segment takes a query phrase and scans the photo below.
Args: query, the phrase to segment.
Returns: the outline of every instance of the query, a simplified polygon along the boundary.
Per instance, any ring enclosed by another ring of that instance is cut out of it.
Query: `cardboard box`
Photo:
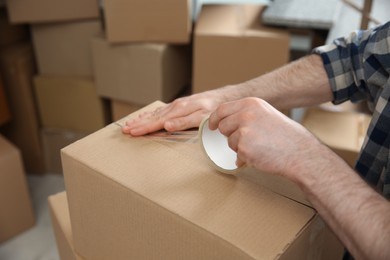
[[[92,55],[90,42],[93,37],[101,32],[101,25],[98,19],[83,21],[32,25],[31,29],[39,74],[73,76],[93,76],[92,63]]]
[[[191,6],[192,0],[171,0],[167,1],[155,0],[104,0],[104,12],[107,35],[109,42],[113,43],[136,42],[182,43],[189,43],[192,29],[192,11]]]
[[[11,117],[8,106],[8,103],[5,95],[2,79],[0,74],[0,126],[9,121]]]
[[[113,121],[117,121],[122,118],[142,108],[142,106],[141,105],[133,104],[126,102],[119,101],[115,100],[111,100],[111,107],[112,119]]]
[[[31,227],[35,224],[35,218],[30,198],[26,179],[21,158],[20,151],[4,137],[0,135],[0,205],[1,209],[0,214],[0,243],[17,235]]]
[[[76,0],[5,0],[11,23],[31,23],[52,22],[76,20],[94,18],[99,18],[99,12],[98,1],[94,0],[84,0],[82,1]]]
[[[0,73],[2,74],[6,94],[11,114],[12,114],[12,120],[1,128],[0,131],[21,150],[25,168],[28,173],[44,173],[44,162],[43,153],[39,130],[38,114],[33,89],[32,79],[36,72],[35,62],[32,48],[27,42],[2,49],[0,53]]]
[[[8,45],[17,43],[28,39],[29,38],[28,27],[25,25],[18,25],[10,24],[9,20],[8,15],[5,8],[0,8],[0,47],[3,47]]]
[[[66,77],[44,76],[40,75],[34,77],[34,84],[42,127],[66,129],[76,131],[80,131],[88,133],[92,132],[106,125],[107,119],[103,101],[97,96],[94,83],[91,78],[85,77]]]
[[[64,129],[46,128],[42,128],[41,131],[42,141],[44,153],[45,161],[46,171],[52,173],[58,173],[62,174],[62,166],[61,161],[60,150],[66,146],[88,135],[86,133],[73,131]]]
[[[122,134],[118,125],[114,123],[62,149],[62,158],[75,250],[87,259],[320,259],[324,250],[329,250],[323,239],[325,227],[313,208],[277,194],[260,185],[238,177],[219,173],[211,166],[203,153],[199,143],[183,142],[145,137],[132,137]],[[152,110],[161,105],[161,102],[157,102],[119,121],[121,123],[147,110]]]
[[[312,108],[306,110],[302,123],[303,125],[342,158],[352,167],[354,166],[364,140],[369,124],[371,120],[371,116],[363,113],[349,112],[337,112],[324,110],[316,108]]]
[[[156,100],[161,100],[165,102],[169,102],[190,82],[191,72],[191,58],[189,46],[175,46],[163,44],[143,44],[111,45],[101,37],[96,37],[92,43],[94,72],[98,94],[102,96],[131,103],[143,105],[148,104]]]
[[[74,249],[70,219],[67,199],[66,192],[62,192],[54,195],[49,196],[48,201],[53,230],[56,238],[57,248],[59,253],[60,259],[65,260],[80,260],[84,259],[76,253]]]
[[[262,11],[264,7],[257,5],[203,5],[195,30],[194,43],[193,86],[193,92],[197,93],[227,85],[240,83],[259,76],[283,65],[289,61],[289,33],[285,30],[266,27],[260,24]]]

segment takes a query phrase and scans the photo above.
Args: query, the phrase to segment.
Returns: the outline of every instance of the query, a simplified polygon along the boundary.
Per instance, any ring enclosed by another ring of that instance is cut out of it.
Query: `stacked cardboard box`
[[[75,21],[59,23],[54,23],[38,24],[32,25],[31,30],[39,73],[45,75],[67,76],[71,77],[84,76],[93,76],[90,42],[91,38],[101,32],[101,24],[99,19],[93,19],[91,20]]]
[[[281,29],[271,29],[260,24],[261,16],[264,6],[258,5],[209,5],[203,7],[195,27],[194,44],[193,87],[193,92],[197,93],[227,85],[236,84],[259,76],[285,64],[289,61],[289,35],[288,31]]]
[[[92,43],[93,48],[94,70],[98,93],[103,97],[108,98],[113,102],[122,102],[131,108],[143,106],[157,99],[169,102],[176,98],[186,85],[190,85],[191,77],[191,62],[192,0],[178,0],[162,1],[154,0],[142,1],[138,0],[122,1],[106,0],[103,7],[105,30],[103,36],[96,37]],[[113,103],[113,112],[115,108]]]
[[[55,151],[51,150],[61,144],[69,144],[69,134],[73,131],[72,137],[83,136],[104,126],[108,121],[106,108],[103,101],[96,93],[93,77],[90,41],[93,36],[101,32],[101,26],[100,15],[97,1],[65,1],[59,0],[51,1],[41,0],[37,1],[23,0],[21,1],[8,1],[7,6],[11,22],[16,23],[29,23],[30,25],[35,57],[38,71],[31,79],[34,83],[33,89],[37,98],[37,105],[41,124],[37,130],[39,134],[44,140],[43,153],[47,170],[52,171],[59,168],[56,162],[60,161],[59,150]],[[58,134],[55,139],[47,133],[51,133],[55,130]],[[62,142],[58,139],[63,136]]]
[[[41,129],[41,135],[44,154],[46,171],[53,173],[62,173],[62,167],[60,154],[60,150],[64,147],[86,136],[87,134],[81,131],[74,131],[58,128],[53,128],[45,127]]]
[[[52,224],[57,244],[58,251],[61,259],[64,260],[82,260],[82,258],[76,253],[74,248],[72,232],[70,219],[67,199],[66,196],[66,192],[62,192],[57,194],[49,196],[48,200]]]
[[[369,124],[371,120],[371,116],[364,113],[347,111],[338,112],[326,110],[319,108],[311,108],[306,110],[302,123],[302,124],[342,158],[352,167],[354,166],[364,140]]]
[[[97,18],[99,15],[98,1],[94,0],[85,0],[81,1],[77,0],[66,0],[68,1],[57,0],[6,0],[6,4],[10,17],[11,23],[34,23],[51,22],[80,20],[81,19]]]
[[[32,173],[44,173],[44,162],[39,130],[39,125],[38,114],[34,97],[32,79],[36,72],[34,56],[32,47],[26,43],[21,44],[13,45],[1,49],[0,54],[0,69],[2,73],[6,95],[9,102],[9,106],[12,116],[12,120],[1,128],[1,132],[21,150],[24,163],[27,172]]]
[[[0,205],[1,209],[0,214],[0,243],[13,237],[33,226],[35,222],[35,218],[30,198],[26,179],[19,149],[12,144],[0,134]]]
[[[191,38],[192,24],[192,0],[171,0],[167,1],[153,0],[124,0],[120,1],[116,0],[105,0],[104,4],[105,22],[108,41],[112,43],[147,42],[154,42],[180,44],[188,44]]]
[[[158,99],[168,102],[175,98],[183,89],[186,84],[190,81],[191,68],[190,63],[190,49],[186,46],[176,46],[165,44],[144,43],[142,44],[128,44],[116,46],[110,45],[103,37],[96,37],[92,43],[94,68],[97,90],[99,95],[116,100],[124,101],[130,104],[135,104],[144,105]]]
[[[158,140],[145,137],[134,138],[122,134],[118,125],[113,123],[94,133],[62,149],[62,158],[69,208],[71,231],[65,213],[62,218],[62,231],[56,231],[57,240],[64,234],[72,234],[67,251],[74,256],[78,255],[86,259],[325,259],[326,251],[331,250],[341,258],[342,247],[338,244],[330,248],[330,241],[336,241],[312,207],[276,193],[267,188],[267,183],[260,185],[239,176],[230,176],[219,173],[209,164],[198,143],[188,142],[174,142],[162,139]],[[164,103],[156,102],[118,121],[120,125],[126,120],[136,117],[140,113],[154,109]],[[51,197],[51,204],[61,204],[66,211],[63,195],[57,195],[57,199]],[[54,223],[59,222],[59,213],[56,214]]]

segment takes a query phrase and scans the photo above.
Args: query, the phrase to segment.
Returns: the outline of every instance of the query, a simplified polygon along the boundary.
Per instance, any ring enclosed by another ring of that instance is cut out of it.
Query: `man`
[[[210,115],[209,125],[211,129],[219,129],[228,139],[230,147],[237,152],[237,165],[245,164],[262,171],[283,176],[290,179],[299,185],[318,212],[328,224],[355,258],[360,259],[390,259],[390,202],[386,199],[390,198],[390,77],[390,22],[371,30],[352,33],[349,37],[335,40],[333,44],[316,48],[311,55],[289,64],[274,71],[243,83],[201,93],[178,99],[167,105],[127,123],[122,132],[135,136],[143,135],[164,128],[169,131],[176,131],[198,126],[203,117]],[[337,104],[348,100],[357,101],[365,99],[373,109],[373,117],[355,171],[303,127],[285,116],[273,107],[284,109],[316,105],[330,100]]]

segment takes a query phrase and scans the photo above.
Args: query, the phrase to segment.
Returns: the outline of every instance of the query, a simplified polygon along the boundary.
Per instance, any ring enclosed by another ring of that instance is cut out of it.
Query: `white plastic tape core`
[[[229,146],[227,137],[222,134],[219,130],[210,130],[208,124],[208,118],[205,118],[200,125],[199,130],[201,144],[207,156],[218,171],[229,174],[234,174],[238,168],[235,163],[237,158],[236,152],[232,150]]]

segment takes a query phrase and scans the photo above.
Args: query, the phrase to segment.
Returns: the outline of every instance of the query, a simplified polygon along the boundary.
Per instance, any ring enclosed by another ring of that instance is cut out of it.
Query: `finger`
[[[218,127],[219,131],[224,135],[230,138],[230,137],[233,133],[239,129],[240,123],[241,122],[240,117],[240,112],[238,112],[230,115],[224,118],[219,122]]]
[[[183,130],[196,127],[199,127],[200,123],[203,119],[204,118],[209,115],[206,111],[199,110],[187,116],[180,117],[171,119],[169,119],[164,123],[164,127],[167,131],[171,131],[170,132]]]
[[[241,152],[239,150],[237,153],[236,163],[235,161],[237,167],[241,167],[247,164],[246,162],[246,158],[242,156]]]
[[[151,121],[142,125],[136,126],[138,127],[133,127],[125,126],[122,128],[122,132],[129,134],[133,136],[139,136],[154,132],[159,130],[163,128],[163,122],[160,118],[159,120]]]
[[[236,165],[238,168],[244,166],[245,164],[246,163],[237,157],[236,161]]]
[[[228,102],[221,104],[210,116],[209,123],[209,127],[212,131],[213,130],[217,129],[219,124],[222,119],[240,110],[241,106],[241,103],[239,99],[238,101],[234,101]]]

